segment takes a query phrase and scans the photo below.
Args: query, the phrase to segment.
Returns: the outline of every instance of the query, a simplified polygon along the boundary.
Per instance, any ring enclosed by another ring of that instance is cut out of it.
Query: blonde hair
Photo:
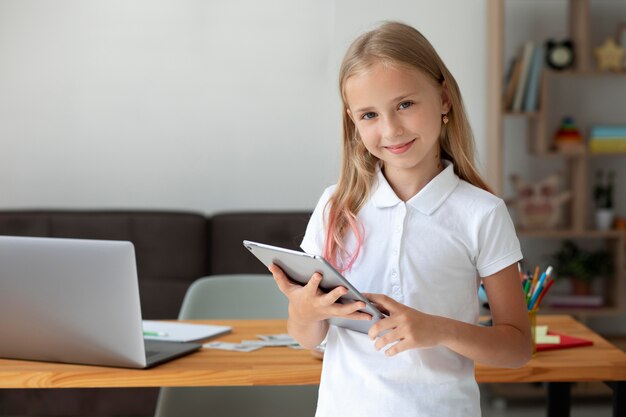
[[[362,244],[364,231],[357,218],[358,213],[368,199],[379,160],[367,151],[352,120],[347,113],[348,107],[344,88],[347,78],[366,71],[377,63],[390,66],[401,66],[419,70],[435,84],[441,86],[445,82],[451,107],[447,114],[449,122],[442,126],[439,143],[441,157],[454,163],[454,172],[462,179],[484,190],[491,191],[474,166],[475,145],[472,132],[467,117],[457,83],[429,41],[418,31],[412,27],[398,22],[386,22],[377,28],[362,35],[353,42],[346,52],[340,69],[339,84],[343,105],[343,149],[341,173],[336,189],[327,204],[326,238],[324,248],[324,257],[341,271],[348,270],[357,258]],[[349,253],[344,243],[344,239],[349,230],[354,234],[357,242],[356,251]]]

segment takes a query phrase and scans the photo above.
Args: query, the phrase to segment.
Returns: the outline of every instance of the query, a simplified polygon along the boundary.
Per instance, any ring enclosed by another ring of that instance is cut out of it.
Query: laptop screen
[[[9,358],[141,368],[146,366],[136,266],[133,243],[124,241],[114,241],[0,236],[0,332],[2,339],[0,346],[0,357]]]

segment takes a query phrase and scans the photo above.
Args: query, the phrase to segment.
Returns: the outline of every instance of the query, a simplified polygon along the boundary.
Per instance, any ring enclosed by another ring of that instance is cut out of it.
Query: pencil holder
[[[530,325],[531,334],[532,348],[532,357],[536,357],[536,316],[537,310],[530,310],[529,309],[528,314]]]

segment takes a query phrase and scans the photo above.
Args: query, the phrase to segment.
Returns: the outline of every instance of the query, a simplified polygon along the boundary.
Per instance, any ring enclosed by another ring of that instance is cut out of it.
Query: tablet
[[[345,278],[321,256],[319,256],[255,242],[244,240],[243,245],[264,264],[268,266],[275,264],[280,267],[291,280],[300,284],[305,285],[314,273],[319,272],[323,277],[320,287],[323,291],[330,291],[338,286],[343,286],[349,291],[337,301],[347,303],[357,301],[362,301],[367,305],[361,311],[372,315],[372,320],[357,320],[342,318],[332,318],[328,320],[330,324],[356,331],[363,333],[367,333],[370,327],[385,316],[367,299]]]

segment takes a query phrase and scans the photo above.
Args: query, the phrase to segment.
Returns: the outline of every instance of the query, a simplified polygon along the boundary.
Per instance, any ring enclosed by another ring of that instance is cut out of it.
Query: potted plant
[[[614,216],[613,193],[613,186],[615,174],[614,171],[609,171],[606,175],[606,179],[603,170],[596,171],[596,178],[593,193],[595,208],[595,219],[596,227],[601,230],[610,230]]]
[[[597,277],[608,277],[612,272],[612,258],[609,252],[605,250],[591,251],[581,249],[572,240],[565,240],[562,244],[560,248],[553,256],[557,277],[570,279],[572,286],[572,293],[575,295],[590,295],[592,281]]]

